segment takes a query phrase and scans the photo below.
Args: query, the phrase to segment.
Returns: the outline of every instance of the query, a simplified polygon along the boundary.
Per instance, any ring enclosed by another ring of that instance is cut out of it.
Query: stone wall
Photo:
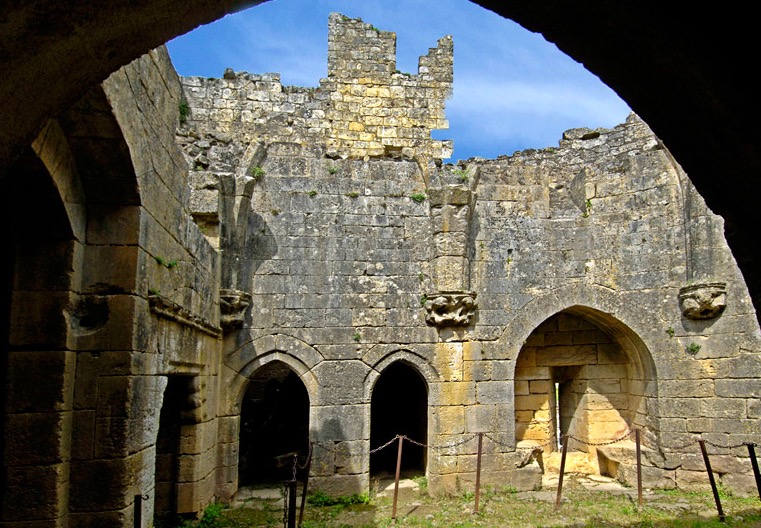
[[[370,429],[373,387],[387,366],[399,361],[414,368],[426,382],[428,415],[426,443],[430,444],[427,471],[433,490],[451,489],[474,478],[472,442],[477,432],[489,435],[486,478],[526,489],[539,484],[535,447],[552,452],[548,439],[557,427],[575,436],[590,469],[629,479],[633,444],[627,433],[637,427],[651,452],[648,474],[654,486],[690,486],[704,477],[689,464],[685,447],[698,433],[715,444],[716,454],[743,457],[742,449],[729,449],[751,439],[759,418],[753,401],[757,391],[759,332],[745,286],[723,238],[721,220],[709,212],[683,172],[644,123],[634,115],[613,130],[569,129],[557,147],[443,166],[443,152],[423,141],[400,153],[390,141],[382,150],[366,151],[358,128],[338,142],[323,103],[352,99],[337,128],[356,122],[362,109],[409,107],[407,98],[378,101],[397,82],[389,34],[334,14],[330,21],[329,78],[316,90],[281,88],[274,75],[239,74],[220,80],[183,79],[190,117],[178,136],[189,160],[196,213],[219,224],[207,234],[219,243],[222,256],[222,288],[250,294],[250,309],[226,338],[222,384],[232,388],[221,407],[232,447],[225,461],[228,493],[236,490],[234,449],[240,402],[249,376],[271,361],[283,362],[301,377],[309,394],[315,484],[337,494],[368,488],[371,450],[379,442]],[[753,483],[743,458],[729,471],[719,472],[726,482],[746,491]],[[251,100],[237,88],[249,82],[248,95],[265,89],[277,95],[253,118]],[[559,321],[575,321],[579,333],[545,330]],[[570,339],[571,353],[537,340]],[[341,58],[339,38],[350,39],[354,57]],[[616,449],[599,450],[589,444],[617,440]],[[423,128],[425,138],[440,122],[431,118]],[[423,63],[446,53],[446,40]],[[554,382],[569,386],[556,402]],[[530,429],[545,431],[538,438],[527,438]],[[552,415],[559,407],[561,420],[555,425]]]
[[[366,491],[382,467],[371,451],[389,440],[377,432],[380,415],[386,436],[408,408],[386,391],[387,401],[372,397],[390,380],[404,380],[405,397],[415,394],[412,439],[427,445],[427,455],[416,455],[435,492],[471,486],[475,477],[475,434],[485,434],[484,481],[531,490],[552,467],[558,430],[573,436],[577,470],[606,473],[632,483],[633,428],[643,433],[646,486],[704,487],[707,481],[694,442],[698,434],[708,442],[718,479],[734,491],[754,490],[744,443],[759,440],[759,331],[747,291],[722,235],[722,221],[708,210],[686,176],[645,124],[634,115],[613,130],[568,130],[557,147],[444,165],[447,144],[430,139],[430,130],[443,126],[442,106],[451,87],[451,42],[445,38],[424,58],[414,77],[395,72],[392,35],[336,14],[331,18],[329,76],[317,89],[283,88],[275,75],[228,74],[225,80],[178,79],[164,50],[155,51],[119,71],[47,126],[11,169],[11,262],[7,265],[8,357],[2,419],[2,523],[28,526],[131,525],[144,494],[141,513],[195,514],[215,498],[232,499],[239,488],[241,415],[261,391],[246,389],[270,376],[286,387],[303,384],[309,407],[290,431],[310,430],[313,485],[331,493]]]

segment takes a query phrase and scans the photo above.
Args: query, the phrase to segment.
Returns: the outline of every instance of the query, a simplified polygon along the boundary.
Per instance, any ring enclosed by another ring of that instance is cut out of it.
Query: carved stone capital
[[[472,319],[475,314],[477,304],[475,300],[476,296],[475,292],[438,292],[427,297],[424,306],[427,312],[426,321],[430,325],[443,327],[452,326],[463,326],[471,324]]]
[[[690,319],[708,319],[717,317],[722,313],[726,306],[726,283],[720,282],[713,282],[709,283],[702,283],[686,286],[680,289],[679,294],[680,307],[684,316]]]
[[[245,312],[251,303],[252,297],[249,293],[244,291],[231,289],[220,289],[220,321],[221,325],[225,330],[242,326],[244,319]]]

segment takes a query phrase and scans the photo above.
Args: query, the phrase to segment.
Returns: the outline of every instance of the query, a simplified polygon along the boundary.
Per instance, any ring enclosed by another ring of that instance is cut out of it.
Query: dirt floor
[[[761,503],[758,496],[738,497],[720,489],[720,498],[726,522],[720,522],[712,493],[708,490],[695,492],[671,490],[643,490],[643,506],[638,506],[638,490],[624,487],[608,477],[571,475],[564,479],[562,500],[559,508],[555,507],[557,492],[557,477],[546,477],[542,491],[518,492],[512,489],[484,488],[481,493],[478,513],[474,513],[475,498],[472,491],[445,497],[429,495],[424,477],[400,481],[395,520],[393,516],[393,481],[381,481],[372,497],[360,496],[332,498],[320,494],[312,495],[306,505],[301,526],[305,528],[328,528],[383,527],[396,525],[426,527],[633,527],[675,528],[680,527],[761,527]],[[284,526],[284,505],[280,488],[244,490],[238,502],[224,512],[218,526],[231,528]]]

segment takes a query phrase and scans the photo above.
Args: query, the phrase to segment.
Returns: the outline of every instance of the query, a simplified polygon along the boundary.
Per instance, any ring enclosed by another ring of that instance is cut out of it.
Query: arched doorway
[[[428,423],[428,393],[427,386],[422,376],[410,365],[402,361],[395,361],[382,372],[373,389],[371,401],[371,449],[381,446],[398,434],[403,435],[418,443],[427,444]],[[409,442],[404,442],[401,470],[408,475],[425,473],[427,460],[426,448]],[[374,477],[387,474],[393,475],[396,467],[397,451],[395,444],[370,455],[370,472]]]
[[[76,280],[75,266],[77,242],[56,182],[43,162],[32,149],[24,149],[14,165],[8,168],[8,177],[2,182],[8,223],[2,278],[0,320],[0,506],[0,524],[33,520],[41,524],[54,524],[65,514],[69,492],[70,454],[73,401],[69,389],[74,385],[75,353],[71,350],[70,329],[77,322],[75,310],[70,310],[74,296],[72,285]],[[57,431],[58,434],[40,434],[40,431]],[[34,481],[34,486],[19,484]]]
[[[548,318],[533,331],[523,346],[516,362],[515,379],[515,408],[516,440],[519,447],[540,446],[552,462],[552,453],[559,451],[563,434],[569,436],[568,451],[574,471],[600,474],[607,469],[599,463],[595,445],[620,439],[624,443],[629,442],[628,433],[633,426],[643,427],[647,424],[636,423],[645,417],[644,389],[647,380],[642,371],[642,364],[632,346],[608,329],[608,325],[599,325],[599,319],[605,315],[597,312],[595,318],[585,317],[584,308],[576,310],[565,310]],[[611,327],[615,326],[611,316]]]
[[[239,486],[247,486],[279,483],[292,477],[293,456],[298,455],[301,464],[309,452],[309,397],[305,385],[297,374],[287,365],[280,361],[273,361],[258,370],[250,377],[241,406],[239,457]]]

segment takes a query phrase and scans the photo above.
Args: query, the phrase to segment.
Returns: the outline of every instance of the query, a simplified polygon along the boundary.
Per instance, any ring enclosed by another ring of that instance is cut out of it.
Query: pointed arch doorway
[[[308,455],[309,447],[309,396],[306,388],[300,377],[286,364],[280,361],[273,361],[260,368],[250,377],[241,405],[241,409],[238,477],[240,486],[253,486],[273,484],[281,485],[282,481],[290,479],[294,454],[302,458]]]
[[[371,406],[371,450],[381,446],[398,434],[403,435],[418,443],[426,444],[428,433],[428,388],[423,377],[414,367],[403,361],[396,361],[382,371],[372,391]],[[424,447],[405,441],[403,451],[401,470],[403,475],[408,476],[426,474],[427,452]],[[392,445],[370,455],[370,474],[374,477],[393,476],[396,468],[397,456],[396,445]]]

